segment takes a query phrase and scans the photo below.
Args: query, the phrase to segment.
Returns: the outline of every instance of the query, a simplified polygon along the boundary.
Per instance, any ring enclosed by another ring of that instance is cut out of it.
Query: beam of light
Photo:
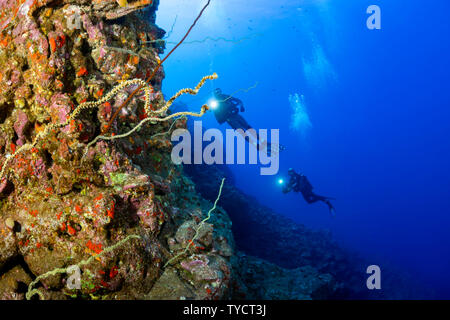
[[[210,101],[209,99],[208,106],[210,106],[210,108],[214,110],[218,108],[219,104],[217,100],[213,99],[211,99]]]

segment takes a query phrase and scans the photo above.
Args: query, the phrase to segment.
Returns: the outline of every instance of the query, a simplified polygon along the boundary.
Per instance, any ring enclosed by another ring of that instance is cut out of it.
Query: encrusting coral
[[[37,284],[40,280],[56,274],[64,274],[68,273],[69,269],[75,266],[79,268],[89,264],[103,255],[114,250],[119,247],[123,244],[130,240],[135,239],[141,239],[140,235],[129,235],[124,239],[113,245],[105,249],[99,253],[90,257],[87,259],[79,262],[75,265],[70,266],[66,268],[57,268],[48,272],[37,277],[29,284],[27,293],[26,294],[26,299],[29,300],[36,294],[38,294],[42,300],[46,298],[44,296],[39,289],[33,289],[33,286]],[[211,219],[211,213],[217,208],[217,204],[221,196],[224,183],[225,179],[222,179],[218,194],[213,206],[208,212],[206,218],[203,219],[195,229],[195,234],[189,242],[184,250],[166,262],[165,267],[182,256],[188,253],[190,248],[198,238],[202,229],[206,222]]]
[[[61,273],[64,274],[68,272],[69,268],[74,267],[70,266],[66,268],[57,268],[48,272],[37,277],[29,284],[27,293],[26,294],[26,299],[29,300],[36,294],[38,294],[42,300],[46,298],[44,296],[39,289],[33,289],[33,286],[37,284],[40,280],[52,275],[56,275]],[[106,248],[101,252],[88,258],[88,259],[79,262],[74,266],[80,267],[90,264],[91,262],[105,254],[112,251],[131,239],[141,239],[141,237],[137,235],[129,235],[124,239],[115,244],[110,247]]]

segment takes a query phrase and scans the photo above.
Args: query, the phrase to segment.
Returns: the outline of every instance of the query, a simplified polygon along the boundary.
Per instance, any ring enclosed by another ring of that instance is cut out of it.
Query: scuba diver
[[[284,186],[282,192],[286,194],[291,191],[297,192],[301,192],[303,197],[308,204],[315,203],[313,202],[321,201],[328,205],[331,215],[334,216],[335,214],[335,210],[333,206],[329,200],[334,198],[321,196],[316,194],[312,191],[313,187],[305,175],[297,173],[291,168],[289,168],[288,172],[290,179],[287,185]]]
[[[219,87],[214,90],[214,94],[216,101],[213,102],[212,108],[216,119],[219,124],[226,122],[235,130],[242,129],[244,132],[250,129],[253,129],[243,117],[239,113],[246,112],[242,101],[241,100],[223,93]],[[263,149],[267,144],[267,148],[269,155],[272,150],[272,146],[268,141],[260,141],[257,132],[252,130],[248,132],[253,136],[256,141],[255,145],[259,151],[261,146]],[[284,148],[281,144],[277,149],[280,151],[284,150]],[[246,135],[244,137],[247,142],[250,142],[250,138]]]
[[[246,112],[242,101],[236,98],[222,93],[221,89],[218,88],[214,90],[214,95],[217,101],[217,105],[213,110],[215,118],[219,124],[224,124],[222,123],[227,122],[234,130],[241,129],[245,131],[252,128],[243,117],[238,112]]]

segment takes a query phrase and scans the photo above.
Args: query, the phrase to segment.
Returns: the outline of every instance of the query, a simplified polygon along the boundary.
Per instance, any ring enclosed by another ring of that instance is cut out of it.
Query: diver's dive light
[[[208,104],[210,105],[208,106],[212,107],[210,108],[214,110],[218,108],[219,104],[217,100],[213,99],[211,99]]]
[[[284,179],[280,178],[278,181],[279,186],[280,185],[283,185],[284,183]]]

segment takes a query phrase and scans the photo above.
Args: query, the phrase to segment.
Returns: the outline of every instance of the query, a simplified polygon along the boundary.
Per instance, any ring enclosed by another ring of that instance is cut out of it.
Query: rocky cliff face
[[[136,133],[120,139],[92,141],[100,134],[112,115],[137,86],[138,82],[124,82],[131,79],[146,79],[160,61],[158,56],[163,50],[163,31],[153,23],[158,1],[72,0],[1,0],[0,71],[0,197],[0,299],[11,299],[35,298],[48,299],[84,298],[91,299],[143,299],[166,298],[216,299],[228,297],[233,243],[228,216],[220,209],[215,210],[211,219],[202,223],[212,204],[196,195],[192,182],[183,176],[181,168],[174,166],[170,160],[171,145],[169,131],[185,125],[184,120],[153,121],[146,124]],[[122,111],[109,132],[118,135],[128,131],[165,104],[160,88],[164,75],[162,67],[147,87],[147,91],[136,94]],[[157,115],[161,118],[167,115],[165,111]],[[145,101],[151,105],[145,110]]]

